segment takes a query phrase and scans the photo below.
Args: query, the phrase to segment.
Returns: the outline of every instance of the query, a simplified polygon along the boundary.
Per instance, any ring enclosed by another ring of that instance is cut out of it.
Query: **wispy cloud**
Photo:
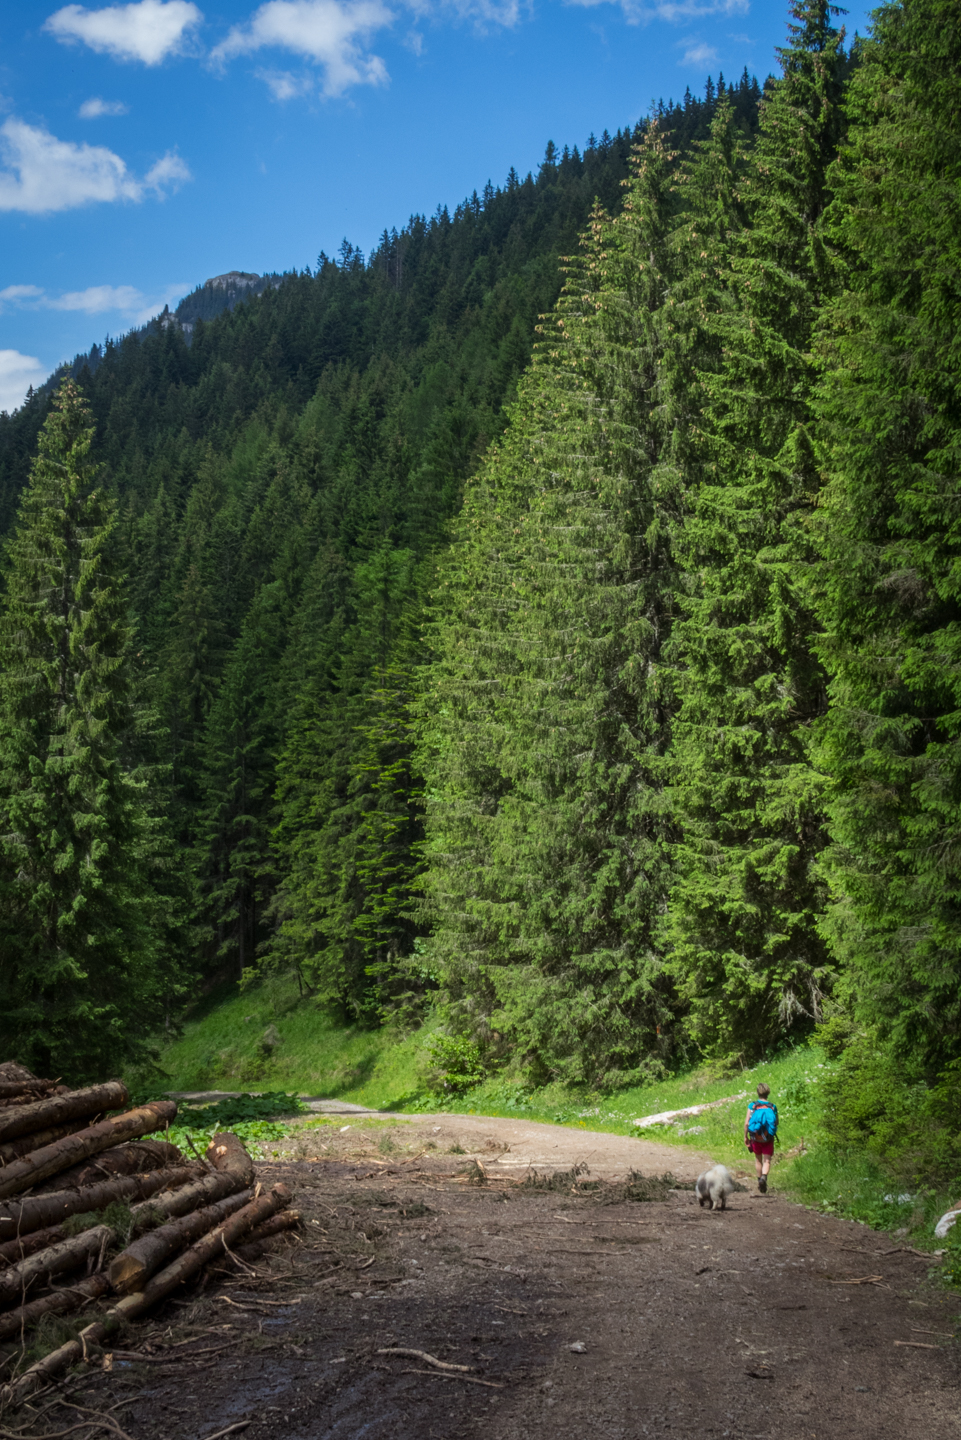
[[[5,304],[16,303],[36,299],[44,295],[42,288],[32,285],[18,285],[14,284],[6,287],[0,291],[0,309]]]
[[[280,49],[300,56],[319,66],[323,73],[322,90],[328,96],[337,96],[354,84],[383,84],[389,79],[383,60],[367,49],[373,34],[393,23],[394,14],[379,0],[269,0],[257,10],[246,25],[235,26],[211,54],[215,64],[265,49]],[[291,98],[294,80],[284,72],[260,72],[279,98]]]
[[[520,19],[523,11],[530,9],[530,0],[435,0],[408,0],[408,7],[420,16],[438,18],[445,13],[453,12],[459,19],[472,20],[483,30],[493,26],[508,28],[516,26]],[[587,0],[588,4],[596,0]]]
[[[727,16],[746,15],[750,8],[750,0],[565,0],[565,3],[582,5],[590,7],[605,3],[618,3],[627,18],[631,23],[644,23],[657,19],[675,23],[713,16]]]
[[[0,411],[11,412],[22,405],[29,387],[41,384],[49,371],[37,358],[12,349],[0,349]]]
[[[311,73],[295,75],[293,72],[268,69],[260,69],[255,73],[268,87],[276,100],[283,102],[299,97],[312,91],[315,85],[315,78]]]
[[[188,33],[202,22],[202,12],[189,0],[139,0],[139,3],[112,6],[98,10],[89,10],[77,4],[66,5],[46,21],[44,28],[63,43],[82,43],[100,53],[105,53],[120,61],[139,61],[149,66],[158,65],[169,56],[183,51]]]
[[[158,292],[146,293],[131,285],[96,285],[55,295],[35,285],[11,285],[0,291],[0,312],[8,307],[76,312],[92,315],[115,314],[126,323],[141,325],[162,312],[164,307],[179,299],[191,288],[187,282],[180,281],[166,286]]]
[[[129,172],[123,160],[106,147],[62,141],[45,130],[10,116],[0,127],[0,211],[15,211],[39,215],[72,209],[96,202],[141,201],[148,191],[160,196],[191,177],[182,159],[171,152],[161,158],[141,180]]]
[[[702,67],[716,63],[718,59],[718,53],[716,49],[708,44],[699,43],[690,46],[685,51],[680,64]]]
[[[97,97],[93,97],[82,103],[78,112],[79,117],[85,119],[93,119],[108,116],[117,116],[129,113],[127,105],[120,101],[109,102]]]

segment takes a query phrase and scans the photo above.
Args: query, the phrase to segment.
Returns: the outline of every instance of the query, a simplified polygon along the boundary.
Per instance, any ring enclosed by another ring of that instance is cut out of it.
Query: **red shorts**
[[[774,1150],[774,1141],[753,1140],[748,1142],[748,1147],[755,1155],[762,1156],[773,1156]]]

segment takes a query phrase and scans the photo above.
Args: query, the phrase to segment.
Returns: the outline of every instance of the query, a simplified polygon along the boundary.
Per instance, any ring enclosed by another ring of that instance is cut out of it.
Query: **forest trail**
[[[582,1440],[699,1435],[744,1440],[958,1440],[957,1299],[928,1282],[928,1264],[886,1236],[801,1208],[776,1192],[739,1191],[725,1213],[700,1210],[689,1186],[705,1156],[631,1138],[481,1116],[376,1117],[352,1112],[320,1125],[294,1122],[291,1142],[277,1162],[259,1167],[264,1184],[286,1180],[304,1219],[301,1238],[242,1269],[228,1270],[166,1308],[126,1342],[150,1359],[115,1358],[112,1370],[80,1377],[68,1398],[102,1412],[115,1405],[129,1440],[202,1440],[229,1427],[249,1440]],[[630,1170],[656,1178],[669,1168],[678,1186],[654,1179],[631,1189]],[[65,1416],[52,1408],[44,1418],[52,1432]],[[538,1184],[522,1184],[528,1164],[539,1172]],[[186,1341],[167,1368],[165,1348]]]

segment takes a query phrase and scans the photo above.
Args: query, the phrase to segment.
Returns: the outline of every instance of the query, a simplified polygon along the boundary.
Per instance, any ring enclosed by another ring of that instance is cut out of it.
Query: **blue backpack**
[[[778,1114],[776,1105],[768,1100],[759,1100],[754,1102],[749,1106],[748,1127],[748,1133],[751,1139],[766,1142],[775,1140],[778,1126]]]

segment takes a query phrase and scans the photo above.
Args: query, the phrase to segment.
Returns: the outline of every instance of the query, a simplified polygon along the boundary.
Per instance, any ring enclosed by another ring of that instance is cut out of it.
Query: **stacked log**
[[[75,1345],[62,1346],[0,1390],[0,1409],[17,1404],[76,1359],[93,1354],[100,1341],[171,1293],[176,1287],[247,1239],[263,1239],[297,1223],[283,1185],[262,1195],[250,1156],[236,1135],[217,1133],[202,1160],[186,1158],[172,1143],[154,1137],[176,1118],[176,1103],[164,1099],[128,1109],[129,1093],[120,1081],[75,1090],[35,1076],[21,1065],[0,1063],[0,1340],[20,1339],[45,1316],[70,1314],[110,1296],[119,1297],[101,1318],[88,1325]]]

